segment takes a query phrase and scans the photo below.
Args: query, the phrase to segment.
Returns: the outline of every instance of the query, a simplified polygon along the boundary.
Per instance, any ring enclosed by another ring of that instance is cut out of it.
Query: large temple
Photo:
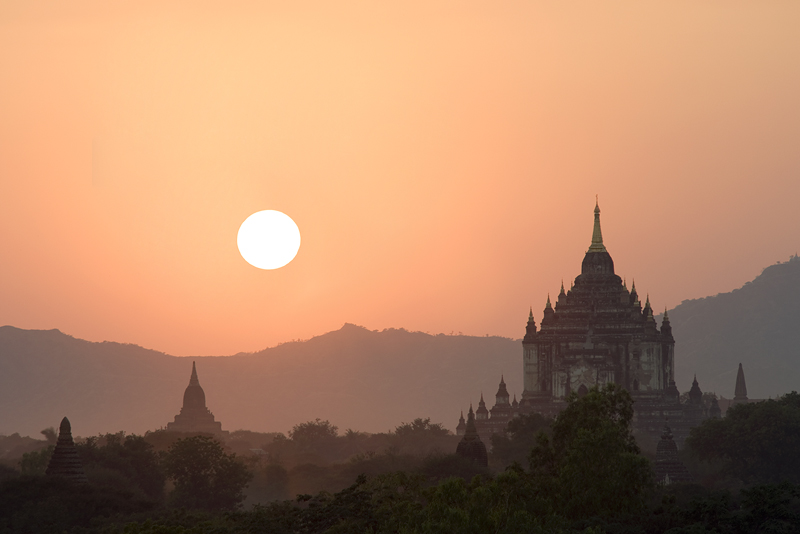
[[[175,416],[174,421],[167,424],[167,431],[177,432],[223,434],[220,422],[215,421],[213,414],[206,406],[205,392],[200,385],[194,361],[189,384],[184,392],[183,405],[179,414]]]
[[[649,439],[654,447],[659,440],[667,420],[677,444],[681,445],[691,428],[707,417],[716,415],[706,407],[696,378],[686,401],[682,403],[674,379],[674,339],[666,310],[659,328],[648,296],[643,307],[634,284],[628,289],[626,284],[615,272],[614,261],[604,245],[600,221],[600,209],[596,203],[591,243],[582,262],[581,271],[568,291],[562,286],[554,305],[548,296],[539,329],[530,311],[523,343],[523,377],[524,389],[520,403],[510,402],[502,377],[494,408],[489,412],[481,399],[475,421],[478,431],[485,439],[504,428],[510,418],[516,415],[535,412],[553,417],[564,408],[570,394],[584,395],[593,387],[602,387],[608,383],[615,383],[625,388],[634,399],[634,431],[642,438]]]

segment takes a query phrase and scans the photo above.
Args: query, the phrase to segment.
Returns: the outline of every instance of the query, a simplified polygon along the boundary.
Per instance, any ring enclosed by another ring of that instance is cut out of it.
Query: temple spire
[[[747,401],[747,392],[742,364],[740,362],[739,366],[736,380],[734,401]]]
[[[599,202],[596,201],[596,206],[594,210],[594,224],[591,244],[589,248],[588,252],[606,252],[606,249],[603,243],[600,221],[600,215]]]
[[[189,385],[199,386],[199,381],[196,369],[196,365],[194,361]]]

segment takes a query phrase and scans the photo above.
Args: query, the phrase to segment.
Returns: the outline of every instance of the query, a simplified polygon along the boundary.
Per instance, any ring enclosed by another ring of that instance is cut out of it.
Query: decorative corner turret
[[[689,392],[689,403],[693,405],[702,405],[702,392],[699,387],[699,385],[695,374],[692,386]]]
[[[549,321],[553,318],[554,314],[554,310],[551,304],[549,293],[548,294],[546,304],[543,313],[543,317],[542,321],[544,325],[544,323]]]
[[[496,394],[496,405],[509,405],[509,394],[506,385],[504,381],[504,375],[501,375],[501,380],[499,384],[497,393]]]
[[[465,421],[463,414],[463,410],[462,410],[460,415],[459,422],[456,428],[456,435],[459,436],[463,436],[465,433],[466,426]]]
[[[645,306],[643,312],[646,321],[655,322],[655,320],[653,314],[651,305],[649,299],[649,294],[647,294]]]
[[[661,327],[661,331],[662,335],[663,335],[669,339],[672,339],[672,331],[668,313],[665,306],[665,310],[663,318]]]
[[[480,398],[479,406],[475,413],[477,420],[484,420],[488,419],[488,410],[485,404],[482,392]]]
[[[526,333],[523,340],[524,343],[533,341],[535,335],[537,331],[536,325],[532,311],[532,306],[530,309],[527,325],[526,323]]]

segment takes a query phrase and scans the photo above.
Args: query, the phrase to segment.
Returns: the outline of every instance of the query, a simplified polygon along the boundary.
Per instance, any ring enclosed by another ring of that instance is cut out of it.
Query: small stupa
[[[457,447],[456,454],[463,457],[471,460],[484,467],[488,466],[488,456],[486,447],[481,440],[477,432],[475,424],[475,418],[472,407],[470,406],[464,435]]]
[[[654,468],[657,482],[667,485],[671,483],[688,483],[693,482],[693,478],[679,458],[677,446],[674,441],[670,427],[665,424],[661,439],[657,445],[656,459]]]
[[[195,362],[193,362],[192,371],[189,384],[184,392],[183,405],[179,414],[175,416],[174,421],[167,424],[167,430],[175,432],[225,434],[222,430],[220,422],[215,421],[214,415],[206,406],[205,392],[199,383]]]
[[[60,425],[58,439],[46,471],[46,475],[66,478],[79,483],[89,483],[73,440],[71,432],[71,426],[67,417],[64,417]]]

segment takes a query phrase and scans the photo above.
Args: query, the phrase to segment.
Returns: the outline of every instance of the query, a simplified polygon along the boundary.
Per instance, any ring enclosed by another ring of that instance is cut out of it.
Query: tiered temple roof
[[[70,423],[67,417],[63,417],[60,427],[58,439],[46,471],[46,475],[62,477],[80,483],[87,483],[88,481],[72,437]]]

